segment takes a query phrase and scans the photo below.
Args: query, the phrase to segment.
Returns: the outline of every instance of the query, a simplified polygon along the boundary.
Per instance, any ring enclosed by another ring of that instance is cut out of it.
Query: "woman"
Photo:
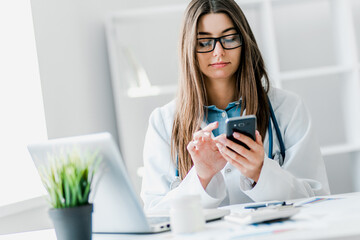
[[[232,0],[193,0],[186,9],[180,36],[180,67],[179,90],[177,99],[162,107],[154,110],[150,117],[144,150],[144,163],[145,169],[141,194],[146,210],[163,209],[168,207],[171,198],[185,194],[200,194],[204,208],[209,208],[232,204],[256,201],[283,200],[329,194],[329,188],[324,163],[321,156],[319,147],[313,134],[312,127],[308,112],[301,100],[295,95],[282,90],[269,87],[269,82],[264,63],[253,34],[245,17],[238,5]],[[234,134],[234,137],[247,145],[249,150],[227,139],[224,133],[226,119],[241,115],[256,115],[258,129],[255,140],[240,134]],[[269,149],[269,130],[274,133],[278,122],[279,135],[273,136],[273,147]],[[269,124],[272,106],[277,120]],[[279,142],[284,142],[283,152]]]

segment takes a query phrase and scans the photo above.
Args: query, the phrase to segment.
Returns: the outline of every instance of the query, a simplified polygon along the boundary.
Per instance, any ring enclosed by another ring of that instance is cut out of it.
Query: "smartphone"
[[[249,115],[247,116],[230,118],[226,120],[226,137],[234,142],[243,146],[249,150],[250,148],[245,144],[234,138],[233,135],[234,132],[238,132],[247,136],[251,138],[255,141],[256,137],[255,138],[256,122],[256,116],[254,115]]]

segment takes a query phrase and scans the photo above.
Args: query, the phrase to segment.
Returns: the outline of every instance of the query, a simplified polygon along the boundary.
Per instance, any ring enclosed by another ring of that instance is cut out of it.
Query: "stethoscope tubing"
[[[281,135],[280,129],[275,116],[271,103],[269,97],[268,100],[270,111],[271,118],[273,122],[276,133],[279,143],[280,147],[280,151],[282,158],[279,159],[279,163],[281,167],[282,166],[284,162],[285,158],[285,148],[283,139]],[[273,142],[273,137],[270,120],[269,122],[269,153],[271,151],[271,157],[268,158],[272,158]],[[271,144],[270,143],[270,138],[271,140]],[[270,148],[270,144],[271,146],[271,149]],[[270,136],[271,133],[271,138]]]

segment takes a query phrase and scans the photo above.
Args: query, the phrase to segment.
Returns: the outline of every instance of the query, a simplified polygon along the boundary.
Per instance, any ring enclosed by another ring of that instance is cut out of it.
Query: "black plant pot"
[[[53,208],[49,210],[49,215],[53,222],[55,229],[57,240],[92,240],[92,220],[93,204],[82,205],[82,206],[67,208],[58,208],[60,209]]]

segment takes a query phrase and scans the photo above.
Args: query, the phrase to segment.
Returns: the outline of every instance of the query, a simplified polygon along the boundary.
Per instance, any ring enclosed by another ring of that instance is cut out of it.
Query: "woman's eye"
[[[228,42],[235,42],[239,41],[240,36],[238,35],[229,35],[231,36],[227,36],[223,38],[223,41]]]
[[[200,47],[207,47],[211,45],[211,41],[209,40],[199,40],[198,43]]]
[[[235,41],[238,39],[234,36],[230,36],[232,37],[228,37],[224,39],[224,42],[226,42],[230,43]]]

